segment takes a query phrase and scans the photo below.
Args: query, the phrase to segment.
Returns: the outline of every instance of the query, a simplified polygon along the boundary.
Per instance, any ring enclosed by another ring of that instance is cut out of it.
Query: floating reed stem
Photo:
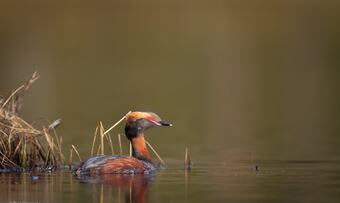
[[[145,140],[146,143],[158,158],[163,165],[166,165],[162,158],[160,156],[148,141]]]

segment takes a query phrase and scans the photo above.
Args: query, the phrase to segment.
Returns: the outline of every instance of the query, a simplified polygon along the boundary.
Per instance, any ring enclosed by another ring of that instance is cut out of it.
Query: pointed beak
[[[173,125],[168,122],[163,120],[159,121],[155,121],[150,119],[147,119],[148,121],[158,126],[171,126]]]
[[[172,126],[172,124],[166,121],[162,120],[158,122],[160,124],[158,125],[165,126]]]

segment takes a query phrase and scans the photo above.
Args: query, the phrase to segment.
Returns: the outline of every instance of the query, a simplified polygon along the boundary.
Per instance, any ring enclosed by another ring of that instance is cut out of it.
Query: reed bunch
[[[20,114],[23,104],[23,95],[28,92],[32,85],[39,77],[38,73],[36,71],[29,80],[14,91],[12,93],[7,99],[0,99],[0,169],[17,168],[26,169],[38,167],[57,166],[63,163],[64,159],[62,152],[62,137],[57,135],[56,131],[54,130],[61,122],[60,118],[47,126],[44,126],[39,129],[23,119]]]

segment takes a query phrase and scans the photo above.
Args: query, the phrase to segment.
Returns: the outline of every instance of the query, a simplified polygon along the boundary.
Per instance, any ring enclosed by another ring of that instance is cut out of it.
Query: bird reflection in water
[[[124,196],[125,202],[134,203],[141,203],[148,202],[148,188],[154,177],[154,174],[137,174],[133,175],[129,174],[123,175],[125,174],[102,174],[104,175],[92,177],[94,176],[82,176],[78,177],[81,183],[88,183],[92,184],[97,192],[99,192],[99,202],[101,203],[108,198],[111,200],[112,194],[112,190],[104,190],[104,188],[113,188],[118,189],[118,196],[117,196],[118,202],[122,202],[122,192]]]

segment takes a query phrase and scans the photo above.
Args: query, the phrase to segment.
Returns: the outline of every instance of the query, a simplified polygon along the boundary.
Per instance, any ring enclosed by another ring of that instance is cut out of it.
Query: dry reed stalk
[[[98,157],[101,147],[101,145],[98,145],[97,154],[96,154]]]
[[[64,162],[65,158],[63,154],[62,153],[62,146],[63,140],[61,136],[60,138],[59,153],[60,158],[61,162]]]
[[[186,170],[190,170],[192,165],[191,162],[190,156],[189,153],[188,147],[186,147],[185,151],[185,155],[184,166]]]
[[[111,150],[111,154],[114,155],[115,154],[114,151],[113,144],[110,134],[107,134],[105,135],[107,140],[109,143],[110,148]]]
[[[0,109],[1,110],[5,107],[8,102],[12,99],[12,97],[25,87],[26,86],[22,85],[13,92],[12,93],[2,105]]]
[[[103,133],[106,134],[114,128],[121,122],[125,119],[127,115],[131,113],[133,111],[130,111],[127,113],[118,121],[107,130]]]
[[[70,149],[70,155],[69,162],[70,166],[73,162],[73,148]]]
[[[112,140],[110,135],[108,135],[110,131],[123,121],[126,117],[126,116],[132,112],[133,111],[130,111],[127,113],[119,120],[114,124],[107,130],[104,129],[102,122],[99,122],[99,124],[96,128],[92,143],[91,152],[91,156],[93,156],[96,148],[97,134],[99,134],[99,140],[100,138],[99,144],[97,148],[97,154],[95,155],[104,155],[105,153],[105,148],[104,135],[111,150],[111,153],[114,154],[114,149]],[[122,146],[120,136],[120,134],[118,138],[119,140],[120,154],[122,154]]]
[[[93,151],[95,146],[96,138],[98,130],[98,125],[95,130],[95,133],[93,139],[91,150],[91,156],[93,156]]]
[[[48,148],[46,153],[44,165],[47,166],[49,164],[50,160],[50,148],[49,150]]]
[[[122,154],[122,149],[121,136],[122,135],[118,134],[118,138],[119,148],[119,152],[121,156]]]
[[[78,151],[74,145],[71,145],[71,146],[77,155],[79,160],[82,161],[82,160]]]
[[[146,143],[158,158],[163,165],[166,165],[162,158],[160,156],[148,141],[145,140]]]
[[[17,167],[21,167],[19,166],[15,163],[10,160],[6,155],[1,152],[0,151],[0,155],[4,156],[2,157],[3,161],[5,158],[10,164],[10,166],[13,165]]]
[[[100,137],[100,141],[101,145],[100,144],[101,148],[101,155],[104,155],[104,128],[102,122],[100,121],[99,133]]]

